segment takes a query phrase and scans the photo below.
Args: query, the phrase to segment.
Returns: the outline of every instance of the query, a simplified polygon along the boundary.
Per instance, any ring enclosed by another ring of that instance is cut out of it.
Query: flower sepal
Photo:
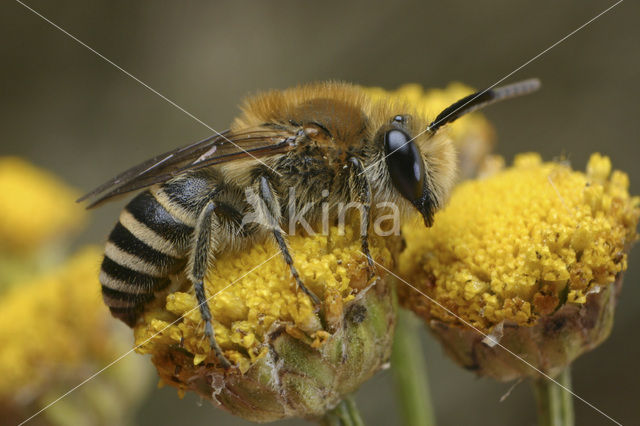
[[[190,391],[236,415],[252,421],[264,422],[293,417],[318,419],[339,404],[344,397],[353,392],[376,372],[388,364],[392,345],[396,306],[395,295],[385,277],[377,277],[338,308],[327,296],[322,306],[324,329],[310,333],[303,331],[288,321],[275,321],[265,334],[259,352],[251,361],[230,359],[236,365],[228,370],[221,369],[210,356],[200,363],[196,356],[177,344],[157,344],[152,351],[152,359],[163,382],[178,388],[181,393]]]
[[[489,334],[485,335],[468,326],[449,323],[434,319],[429,320],[429,329],[440,341],[448,354],[456,363],[482,376],[488,376],[500,381],[510,381],[524,377],[541,378],[545,375],[555,378],[580,355],[593,349],[605,340],[611,332],[617,293],[621,285],[621,277],[614,283],[601,286],[587,294],[585,304],[566,303],[550,315],[541,315],[533,326],[521,326],[507,321],[495,326]]]

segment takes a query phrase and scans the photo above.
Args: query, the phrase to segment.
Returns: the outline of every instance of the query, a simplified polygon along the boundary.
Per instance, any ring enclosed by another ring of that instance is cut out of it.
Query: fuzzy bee
[[[536,79],[522,82],[469,95],[448,107],[429,123],[407,105],[371,101],[361,88],[349,84],[332,82],[308,85],[282,91],[267,92],[248,99],[229,130],[193,144],[158,155],[124,172],[82,197],[79,201],[92,199],[89,209],[117,196],[144,189],[127,204],[108,238],[100,274],[103,298],[114,316],[133,327],[147,304],[170,285],[173,276],[183,274],[193,286],[210,345],[221,365],[227,369],[230,365],[216,342],[203,283],[208,268],[215,267],[215,256],[223,252],[242,250],[250,244],[271,238],[275,241],[291,271],[292,282],[318,306],[320,300],[301,280],[288,247],[283,227],[291,215],[289,206],[308,206],[305,219],[313,226],[322,218],[321,200],[329,204],[359,203],[361,247],[371,269],[374,265],[368,247],[370,225],[377,215],[371,206],[381,202],[394,203],[404,218],[414,211],[420,212],[427,227],[431,225],[435,211],[443,205],[455,179],[455,152],[450,142],[438,132],[441,127],[469,112],[498,101],[532,92],[540,86]],[[335,210],[328,220],[336,221]]]

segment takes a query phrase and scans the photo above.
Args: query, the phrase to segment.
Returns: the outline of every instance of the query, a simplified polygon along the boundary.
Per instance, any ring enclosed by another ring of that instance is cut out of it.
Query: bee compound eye
[[[411,202],[415,203],[422,197],[425,172],[424,165],[420,152],[418,148],[407,133],[399,129],[390,129],[384,135],[384,144],[387,167],[393,184],[402,195]]]

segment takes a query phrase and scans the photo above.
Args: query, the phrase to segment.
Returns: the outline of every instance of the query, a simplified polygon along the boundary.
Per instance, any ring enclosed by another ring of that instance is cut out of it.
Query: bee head
[[[407,115],[396,115],[389,124],[381,129],[379,133],[383,147],[386,165],[392,185],[400,194],[414,206],[423,217],[426,226],[432,226],[434,213],[441,205],[449,190],[455,174],[455,157],[453,148],[449,142],[442,143],[429,141],[425,141],[429,135],[411,132],[411,117]],[[420,147],[424,147],[426,152],[421,152]]]
[[[389,124],[380,129],[378,133],[382,139],[386,164],[392,184],[401,195],[412,203],[422,215],[427,226],[431,226],[435,210],[440,207],[452,187],[455,176],[455,151],[451,143],[437,136],[439,129],[465,115],[494,103],[531,93],[541,88],[538,79],[530,79],[509,85],[496,88],[492,87],[465,97],[447,107],[422,131],[413,128],[409,115],[396,115]]]

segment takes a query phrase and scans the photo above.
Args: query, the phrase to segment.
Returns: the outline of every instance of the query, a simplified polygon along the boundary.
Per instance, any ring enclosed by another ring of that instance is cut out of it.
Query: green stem
[[[552,381],[546,378],[541,378],[532,382],[533,387],[537,402],[538,412],[538,422],[539,426],[574,426],[574,420],[573,402],[571,393]],[[555,380],[567,389],[571,389],[571,381],[570,366],[568,366]]]
[[[419,331],[420,324],[412,313],[403,309],[399,309],[391,360],[397,398],[405,425],[410,426],[435,426],[434,412],[432,408],[431,400],[426,369],[426,363],[420,342]]]
[[[321,419],[320,424],[324,426],[364,426],[363,422],[352,395],[347,395],[334,409],[326,413],[324,417]]]

